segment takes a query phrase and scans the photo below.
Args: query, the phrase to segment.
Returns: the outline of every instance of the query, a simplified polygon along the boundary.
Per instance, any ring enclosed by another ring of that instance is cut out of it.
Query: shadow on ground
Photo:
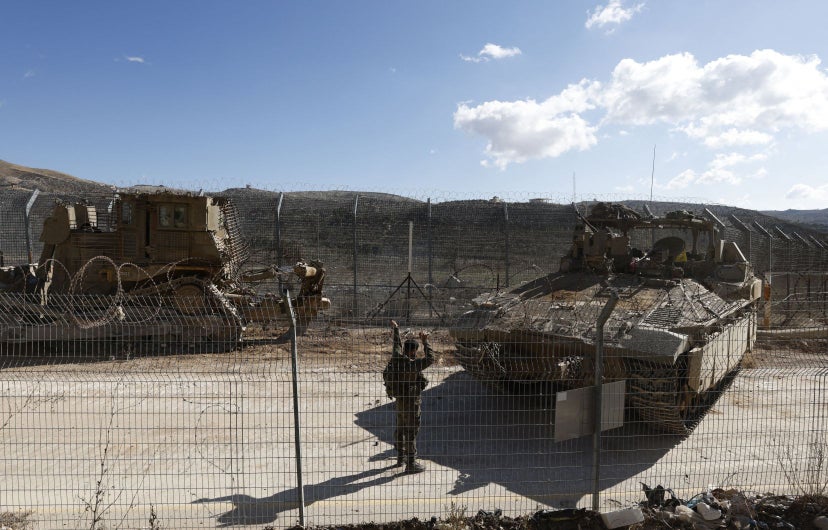
[[[194,503],[232,502],[233,508],[217,517],[218,526],[248,525],[265,524],[275,521],[281,513],[299,509],[298,488],[291,488],[268,497],[259,498],[238,494],[218,498],[200,499]],[[365,488],[386,484],[394,480],[395,476],[384,474],[389,468],[378,468],[359,473],[330,479],[316,484],[303,486],[305,507],[317,502],[339,496],[349,495]]]
[[[592,491],[592,437],[556,443],[554,439],[554,408],[527,397],[492,393],[465,372],[460,371],[443,378],[432,373],[433,384],[423,395],[423,421],[418,442],[420,457],[429,468],[425,476],[431,495],[452,497],[492,484],[499,485],[517,495],[534,500],[540,506],[562,508],[575,506],[580,499]],[[648,468],[682,439],[672,436],[649,436],[641,425],[630,424],[605,434],[601,457],[602,467],[600,488],[608,488]],[[294,487],[264,498],[236,494],[217,498],[199,499],[196,503],[232,502],[234,508],[217,516],[218,526],[267,524],[275,521],[282,513],[299,509],[298,490]],[[305,505],[355,493],[366,488],[387,485],[399,477],[398,473],[387,473],[396,459],[394,450],[384,450],[370,457],[368,461],[387,465],[305,486]],[[394,403],[388,403],[357,413],[355,423],[381,441],[393,445]],[[435,465],[456,470],[455,479],[439,483],[445,473],[427,474],[437,469]]]
[[[492,484],[497,484],[512,492],[547,506],[572,507],[584,496],[592,492],[592,436],[555,443],[554,437],[554,406],[552,397],[540,398],[494,393],[463,371],[458,371],[423,393],[423,420],[418,441],[418,449],[422,460],[457,470],[457,478],[447,488],[447,495],[456,495]],[[628,420],[626,426],[603,433],[600,489],[609,488],[647,469],[681,441],[681,437],[653,433],[642,423]],[[394,403],[389,403],[356,414],[356,423],[382,441],[393,445]],[[395,458],[394,450],[388,450],[370,459],[378,460]]]

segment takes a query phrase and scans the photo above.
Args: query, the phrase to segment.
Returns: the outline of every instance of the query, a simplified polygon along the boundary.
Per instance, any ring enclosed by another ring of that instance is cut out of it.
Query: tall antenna
[[[656,145],[654,144],[653,154],[652,165],[651,180],[650,199],[650,203],[652,203],[653,197],[653,187],[654,177],[655,163]]]
[[[577,173],[573,172],[572,179],[572,185],[573,189],[572,202],[575,203],[576,201],[576,174]]]

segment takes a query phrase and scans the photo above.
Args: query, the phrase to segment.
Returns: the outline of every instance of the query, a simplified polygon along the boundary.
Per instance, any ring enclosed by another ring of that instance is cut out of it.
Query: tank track
[[[626,359],[629,369],[627,374],[628,384],[627,392],[628,408],[641,420],[664,432],[683,436],[691,433],[701,420],[719,395],[720,386],[698,395],[686,388],[686,358],[682,357],[673,365],[666,365],[639,360]]]
[[[486,386],[497,392],[504,392],[506,388],[505,379],[506,370],[499,361],[500,344],[491,342],[485,342],[471,346],[458,344],[456,350],[457,359],[465,371],[469,372],[475,380],[482,382]]]

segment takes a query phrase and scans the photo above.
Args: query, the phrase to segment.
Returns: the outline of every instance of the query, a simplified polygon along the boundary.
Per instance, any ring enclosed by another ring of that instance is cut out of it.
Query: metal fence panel
[[[306,526],[437,518],[499,509],[513,517],[545,508],[590,507],[596,499],[603,512],[643,501],[641,484],[662,485],[685,499],[714,487],[794,494],[813,492],[828,483],[820,458],[828,444],[828,360],[828,253],[817,245],[766,237],[753,222],[772,229],[764,217],[737,210],[738,225],[725,207],[709,207],[770,286],[757,308],[723,318],[727,301],[654,281],[621,288],[619,301],[599,339],[599,316],[609,297],[600,274],[551,298],[501,308],[524,333],[491,327],[487,338],[465,346],[448,332],[489,296],[543,287],[570,247],[577,216],[572,205],[536,200],[460,200],[403,199],[375,194],[229,191],[239,210],[244,239],[251,250],[250,267],[319,258],[327,268],[325,295],[333,301],[297,338],[295,381],[290,341],[266,325],[241,327],[226,311],[193,298],[172,298],[162,290],[137,297],[121,292],[105,295],[0,293],[0,495],[0,524],[33,528],[193,528],[235,526],[289,528],[302,520]],[[404,340],[428,330],[436,361],[428,368],[417,447],[425,472],[408,475],[395,466],[396,403],[387,396],[381,373],[391,355],[391,319],[400,323]],[[556,406],[574,389],[591,388],[596,342],[608,345],[600,369],[606,381],[625,380],[623,424],[599,435],[556,441]],[[27,261],[20,237],[27,194],[3,194],[1,243],[6,266]],[[650,333],[626,339],[638,318],[655,327],[671,319],[684,322],[687,334],[712,319],[692,340],[705,352],[681,350],[681,333]],[[666,402],[690,419],[688,432],[665,432]],[[40,227],[56,199],[44,193],[36,202],[31,226]],[[298,287],[298,280],[260,282],[257,295]],[[93,197],[102,230],[109,225],[109,196]],[[703,402],[688,398],[688,388],[711,381]],[[654,204],[655,214],[687,208],[686,204]],[[656,229],[639,243],[644,248],[668,233]],[[599,463],[597,492],[592,476]]]

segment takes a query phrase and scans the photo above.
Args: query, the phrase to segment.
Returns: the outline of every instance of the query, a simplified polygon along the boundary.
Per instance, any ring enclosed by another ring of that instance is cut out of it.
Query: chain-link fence
[[[825,493],[828,487],[827,436],[828,253],[825,235],[748,211],[714,205],[626,202],[644,217],[692,209],[689,223],[713,223],[715,232],[692,235],[693,244],[654,269],[655,251],[669,252],[677,227],[653,222],[621,250],[588,254],[595,239],[582,234],[593,201],[572,204],[566,199],[477,200],[415,199],[373,193],[275,192],[241,189],[224,192],[235,204],[248,261],[228,276],[201,276],[195,262],[179,262],[156,270],[149,262],[153,247],[125,266],[126,247],[105,242],[123,220],[115,196],[83,197],[96,213],[94,223],[69,229],[88,253],[111,252],[79,268],[51,259],[58,238],[39,235],[53,217],[54,196],[21,191],[2,195],[0,354],[0,440],[4,481],[0,488],[0,524],[30,528],[188,528],[222,526],[272,528],[421,519],[496,510],[515,516],[543,508],[594,507],[607,512],[642,501],[641,484],[662,485],[685,499],[715,488],[796,494]],[[420,360],[433,349],[425,390],[388,391],[382,375],[392,351],[392,321],[399,323],[401,342],[416,341]],[[285,266],[303,260],[324,262],[324,301]],[[734,241],[761,282],[751,283],[750,270],[734,280],[740,257],[716,241]],[[147,237],[161,220],[147,216],[136,237]],[[66,277],[83,277],[58,289],[60,266]],[[614,257],[616,270],[603,270],[607,256]],[[429,331],[426,349],[419,332]]]

